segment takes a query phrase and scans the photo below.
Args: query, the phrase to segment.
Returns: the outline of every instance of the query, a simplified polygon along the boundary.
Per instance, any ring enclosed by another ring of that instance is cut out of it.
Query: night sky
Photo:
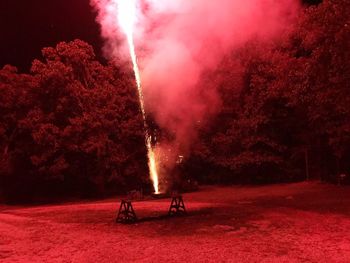
[[[18,67],[21,70],[28,70],[34,58],[40,58],[42,47],[54,46],[61,41],[68,41],[76,39],[81,39],[93,45],[99,58],[102,58],[101,51],[102,41],[99,35],[99,27],[95,21],[96,16],[89,4],[89,0],[0,0],[0,30],[1,34],[0,55],[0,68],[6,64],[11,64]],[[306,2],[313,4],[319,3],[321,0],[307,0]]]
[[[89,0],[0,0],[0,30],[1,34],[0,57],[0,69],[5,64],[11,64],[23,70],[27,70],[30,66],[32,59],[41,57],[41,50],[43,47],[54,46],[61,41],[70,41],[78,38],[88,42],[94,46],[96,52],[100,56],[100,50],[102,42],[99,36],[99,27],[95,21],[95,14],[89,4]]]

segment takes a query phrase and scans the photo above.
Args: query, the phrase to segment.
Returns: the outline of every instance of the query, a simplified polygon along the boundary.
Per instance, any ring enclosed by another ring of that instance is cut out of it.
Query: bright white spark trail
[[[118,10],[118,17],[120,26],[126,35],[129,47],[129,50],[133,66],[139,98],[141,111],[142,111],[143,118],[145,131],[145,142],[148,152],[148,163],[151,180],[152,180],[155,193],[159,193],[159,182],[154,150],[153,150],[151,142],[152,139],[147,125],[145,109],[144,104],[143,92],[141,82],[140,73],[137,61],[137,57],[136,55],[133,34],[134,26],[136,22],[136,7],[136,0],[113,0],[117,2]]]

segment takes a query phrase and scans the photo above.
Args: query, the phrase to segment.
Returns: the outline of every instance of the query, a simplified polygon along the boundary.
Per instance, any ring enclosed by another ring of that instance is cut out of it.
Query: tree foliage
[[[8,66],[0,71],[2,93],[1,110],[2,162],[7,164],[2,166],[2,183],[7,194],[29,194],[34,191],[53,190],[42,184],[51,184],[65,188],[60,190],[74,193],[85,194],[96,192],[105,193],[106,187],[114,185],[120,190],[132,181],[141,183],[144,178],[143,170],[145,165],[142,128],[142,118],[139,111],[136,94],[130,76],[111,65],[103,66],[96,60],[92,47],[79,40],[68,43],[60,43],[54,48],[43,48],[43,61],[34,60],[30,75],[17,74],[16,69]]]
[[[223,180],[230,181],[249,182],[303,178],[305,173],[305,152],[310,152],[319,174],[314,176],[322,176],[321,172],[330,174],[348,170],[350,142],[349,138],[350,110],[349,81],[349,48],[350,44],[349,23],[349,7],[346,1],[338,1],[328,0],[319,5],[307,7],[300,16],[297,25],[279,39],[269,43],[253,40],[244,47],[225,58],[220,68],[213,74],[213,78],[218,84],[223,106],[211,129],[201,135],[201,144],[197,144],[197,149],[206,149],[207,155],[203,157],[215,170],[222,169],[227,172]]]

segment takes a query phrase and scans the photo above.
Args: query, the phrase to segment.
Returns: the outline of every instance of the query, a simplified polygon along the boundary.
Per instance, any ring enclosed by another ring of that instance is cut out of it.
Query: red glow
[[[140,10],[136,10],[137,20],[137,29],[134,33],[137,44],[146,50],[140,60],[140,69],[145,91],[146,107],[152,111],[159,125],[175,134],[175,140],[171,142],[162,142],[172,146],[174,151],[186,152],[191,142],[196,135],[195,126],[209,114],[214,113],[219,104],[215,90],[203,90],[198,84],[201,76],[204,71],[215,68],[225,54],[240,46],[252,37],[269,38],[274,37],[286,27],[294,17],[298,8],[298,1],[290,0],[276,1],[272,0],[264,1],[243,1],[222,0],[219,5],[216,0],[205,1],[199,0],[183,0],[175,1],[145,0],[147,7],[146,14]],[[115,12],[111,12],[110,8],[114,1],[110,0],[93,0],[99,11],[99,21],[102,27],[102,33],[108,43],[106,51],[110,56],[126,57],[127,52],[122,50],[115,40],[118,34],[115,21],[118,19]],[[125,26],[136,23],[136,19],[128,19]]]

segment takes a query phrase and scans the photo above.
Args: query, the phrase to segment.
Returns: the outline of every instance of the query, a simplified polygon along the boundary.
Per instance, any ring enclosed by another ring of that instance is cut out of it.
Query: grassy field
[[[171,199],[151,200],[133,203],[138,217],[149,219],[132,225],[121,225],[114,222],[119,199],[29,207],[18,207],[0,206],[0,262],[163,262],[350,262],[350,186],[341,187],[313,182],[296,184],[253,187],[242,186],[228,187],[203,187],[197,192],[184,195],[185,204],[189,213],[188,217],[164,218],[158,216],[166,214]]]

